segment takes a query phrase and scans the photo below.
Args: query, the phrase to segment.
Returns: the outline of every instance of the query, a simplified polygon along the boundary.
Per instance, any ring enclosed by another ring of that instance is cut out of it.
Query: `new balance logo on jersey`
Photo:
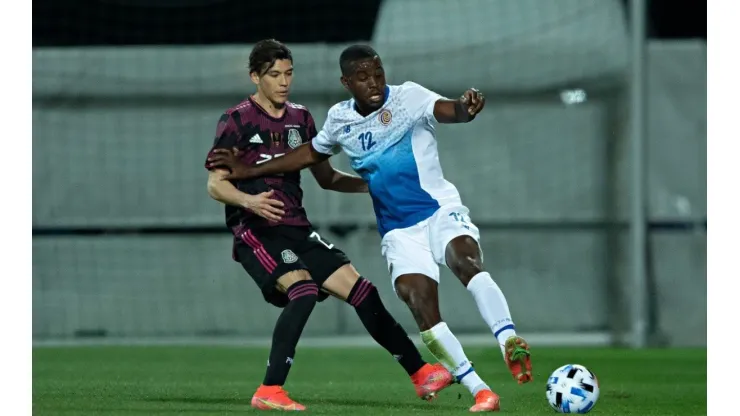
[[[259,135],[260,134],[255,134],[251,139],[250,137],[249,143],[262,144],[263,144],[263,141]]]

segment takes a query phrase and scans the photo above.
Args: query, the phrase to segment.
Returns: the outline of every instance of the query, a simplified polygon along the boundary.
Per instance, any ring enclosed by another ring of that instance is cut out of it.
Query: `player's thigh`
[[[437,283],[439,282],[439,268],[433,257],[428,238],[426,224],[418,224],[407,228],[392,230],[383,237],[381,244],[381,251],[386,260],[394,290],[397,288],[396,281],[401,275],[423,275]]]
[[[244,230],[237,238],[235,242],[235,258],[260,288],[266,301],[277,306],[286,306],[288,299],[284,292],[291,284],[309,277],[308,268],[297,256],[285,254],[292,253],[293,242],[288,239],[283,238],[279,235],[260,230]]]
[[[449,260],[449,254],[456,254],[459,258],[472,257],[482,262],[482,251],[480,247],[480,233],[478,227],[469,219],[469,209],[462,205],[454,205],[440,208],[430,220],[429,225],[429,242],[435,262],[440,265],[444,265],[452,268]],[[455,239],[455,244],[450,243]]]
[[[351,292],[361,277],[359,273],[351,263],[342,265],[339,269],[335,270],[323,283],[322,288],[333,296],[345,302],[349,297]]]
[[[313,280],[325,291],[344,300],[348,297],[349,293],[359,277],[346,254],[324,236],[312,229],[306,232],[306,236],[299,248],[299,255],[311,274]]]
[[[287,273],[277,278],[276,283],[276,289],[285,294],[292,285],[301,281],[312,280],[308,270],[296,270]]]

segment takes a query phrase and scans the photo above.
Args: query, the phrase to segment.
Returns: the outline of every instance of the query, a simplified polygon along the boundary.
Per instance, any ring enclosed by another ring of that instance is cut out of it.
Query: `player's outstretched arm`
[[[251,195],[240,191],[230,182],[223,179],[229,171],[218,169],[209,171],[207,188],[209,195],[214,199],[225,204],[241,207],[247,209],[264,218],[274,221],[279,221],[281,217],[284,213],[283,209],[284,205],[281,201],[271,198],[274,191],[265,192],[257,195]]]
[[[289,172],[298,171],[321,162],[329,158],[330,156],[317,152],[309,142],[300,146],[293,151],[284,156],[275,158],[262,164],[249,166],[242,163],[238,156],[231,150],[227,149],[217,149],[213,151],[207,162],[207,168],[226,168],[231,171],[222,179],[231,180],[248,179],[258,177],[272,175]]]
[[[365,193],[369,192],[368,185],[362,178],[346,173],[340,171],[333,168],[328,160],[326,160],[311,167],[311,171],[317,182],[323,189],[331,190],[344,193]]]
[[[441,99],[436,101],[434,107],[434,117],[440,123],[463,123],[472,121],[475,117],[483,108],[485,104],[485,98],[481,92],[476,89],[472,88],[464,93],[458,100],[453,100]]]

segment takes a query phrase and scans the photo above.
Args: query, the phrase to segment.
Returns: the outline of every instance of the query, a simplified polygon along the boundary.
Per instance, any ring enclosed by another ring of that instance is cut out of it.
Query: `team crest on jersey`
[[[379,121],[385,126],[389,125],[390,124],[392,119],[392,115],[390,111],[388,109],[384,109],[379,115]]]
[[[294,263],[298,261],[298,257],[295,253],[288,249],[281,251],[281,256],[284,263],[289,264]]]
[[[293,150],[302,144],[302,140],[299,132],[295,129],[290,129],[288,133],[288,144]]]

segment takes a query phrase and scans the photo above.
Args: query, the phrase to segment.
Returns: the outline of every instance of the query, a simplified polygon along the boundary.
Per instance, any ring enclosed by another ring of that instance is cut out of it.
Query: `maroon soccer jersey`
[[[305,107],[288,102],[282,118],[273,118],[250,98],[229,109],[220,118],[215,139],[212,149],[230,149],[236,147],[243,152],[241,159],[246,164],[259,164],[284,155],[317,135],[314,119]],[[229,205],[225,206],[226,224],[233,229],[239,226],[246,226],[252,229],[279,225],[310,226],[302,201],[303,192],[300,185],[300,172],[289,173],[232,182],[240,191],[254,195],[274,189],[273,198],[283,201],[285,214],[280,222],[269,221],[245,209]]]

